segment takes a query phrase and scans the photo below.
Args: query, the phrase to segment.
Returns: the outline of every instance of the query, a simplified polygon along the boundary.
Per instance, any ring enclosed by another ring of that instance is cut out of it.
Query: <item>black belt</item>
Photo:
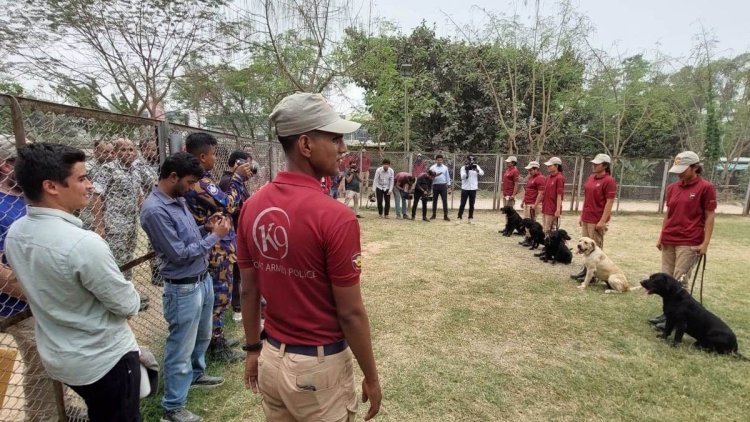
[[[181,285],[189,284],[193,284],[202,281],[208,273],[207,271],[197,276],[188,277],[177,279],[172,279],[164,277],[164,281],[167,283]]]
[[[285,350],[286,353],[290,353],[308,356],[318,356],[318,346],[300,346],[286,345]],[[323,346],[323,355],[326,356],[340,353],[348,348],[347,340],[343,339],[340,341]],[[266,340],[273,346],[277,348],[281,348],[282,342],[279,341],[269,336],[266,336]]]

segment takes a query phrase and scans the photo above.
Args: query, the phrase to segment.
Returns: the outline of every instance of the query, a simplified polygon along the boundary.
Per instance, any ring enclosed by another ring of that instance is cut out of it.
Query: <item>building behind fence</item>
[[[258,174],[248,182],[251,193],[272,178],[284,167],[283,151],[277,143],[252,140],[227,133],[175,124],[152,119],[73,107],[59,104],[0,95],[0,134],[15,137],[17,147],[27,141],[61,143],[79,148],[91,155],[96,140],[111,140],[126,137],[138,144],[147,139],[157,139],[160,162],[169,154],[181,149],[186,136],[197,131],[209,132],[218,139],[216,178],[220,178],[230,153],[235,150],[244,150],[252,155],[259,168]],[[0,318],[0,421],[25,420],[25,411],[41,408],[50,404],[37,402],[38,377],[27,376],[27,369],[35,365],[27,339],[19,339],[12,328],[29,316],[29,312],[22,312],[11,318]],[[666,185],[675,177],[668,174],[670,159],[621,159],[614,165],[613,174],[618,182],[618,195],[614,211],[662,212]],[[138,223],[138,216],[135,212],[129,222],[137,233],[137,239],[132,256],[134,260],[117,265],[134,265],[132,281],[141,295],[149,299],[149,308],[130,321],[140,345],[160,354],[166,334],[166,324],[162,316],[162,289],[152,277],[151,264],[148,259],[149,244]],[[352,144],[350,154],[360,161],[370,185],[376,169],[384,158],[389,158],[395,171],[408,171],[417,175],[428,168],[434,161],[434,152],[409,153],[362,149]],[[485,173],[479,180],[478,209],[496,209],[500,207],[499,182],[506,167],[505,156],[496,154],[476,154],[477,161]],[[566,179],[565,210],[576,211],[582,207],[583,184],[590,171],[589,158],[565,155],[562,159]],[[750,186],[746,172],[730,179],[736,184],[718,187],[720,203],[719,212],[735,214],[748,214],[750,207]],[[81,400],[71,391],[67,391],[59,384],[55,384],[54,411],[60,413],[83,407]],[[459,170],[468,154],[444,153],[446,163],[452,171],[452,185],[455,192],[460,190]],[[518,156],[520,168],[532,160],[543,161],[544,157]],[[449,206],[456,209],[458,198],[451,193]],[[718,173],[709,169],[707,177],[718,177]],[[114,248],[118,239],[109,239]],[[0,303],[1,308],[11,303]],[[361,200],[367,201],[366,193]]]

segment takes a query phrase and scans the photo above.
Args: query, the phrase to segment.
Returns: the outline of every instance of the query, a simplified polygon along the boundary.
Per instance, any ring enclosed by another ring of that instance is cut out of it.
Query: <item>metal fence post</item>
[[[584,169],[585,167],[582,162],[579,174],[577,189],[577,193],[575,197],[576,199],[575,207],[575,211],[579,211],[580,209],[580,200],[582,189],[583,179]],[[579,158],[583,159],[583,156]]]
[[[658,213],[664,213],[664,205],[666,190],[668,176],[668,172],[670,164],[670,160],[664,160],[664,166],[662,182],[659,198]]]
[[[493,182],[493,197],[492,210],[497,210],[498,194],[498,181],[499,177],[498,172],[501,165],[500,162],[500,154],[496,154],[495,172]]]
[[[576,156],[574,167],[573,176],[571,186],[571,195],[569,211],[573,211],[574,209],[577,191],[576,193],[576,185],[575,180],[578,175],[579,165],[579,160],[581,157]]]
[[[501,195],[504,196],[504,192],[502,192],[502,186],[504,171],[504,158],[502,154],[499,154],[498,157],[499,164],[498,171],[498,178],[496,179],[497,191],[496,200],[497,198],[497,205],[496,210],[501,208],[502,201],[497,197]]]
[[[269,170],[268,175],[269,179],[268,182],[272,182],[275,178],[278,171],[277,167],[276,156],[275,145],[270,143],[268,150]]]
[[[750,214],[750,182],[749,180],[745,198],[745,203],[743,211],[743,214],[746,215]]]
[[[168,149],[170,149],[169,138],[170,140],[169,131],[170,131],[168,122],[166,120],[162,120],[156,127],[157,133],[157,147],[159,155],[159,160],[160,166],[163,164],[167,157],[168,153]]]
[[[453,155],[452,153],[453,157],[452,164],[453,162],[452,171],[451,182],[449,186],[450,190],[451,201],[450,202],[450,210],[454,210],[454,192],[455,178],[457,162],[457,156],[454,152]]]

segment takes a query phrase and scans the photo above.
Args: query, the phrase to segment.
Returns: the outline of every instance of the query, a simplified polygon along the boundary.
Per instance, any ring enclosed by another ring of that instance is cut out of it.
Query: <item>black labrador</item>
[[[572,261],[572,253],[565,242],[571,239],[565,230],[559,229],[561,230],[553,230],[549,235],[545,242],[545,246],[543,251],[539,258],[543,261],[553,263],[558,262],[566,264],[570,264]]]
[[[528,238],[530,244],[531,242],[530,251],[538,248],[540,244],[544,244],[545,236],[542,225],[530,218],[522,219],[522,223],[527,230],[529,235]]]
[[[685,333],[696,339],[694,346],[699,349],[724,354],[733,354],[738,355],[738,346],[736,336],[727,324],[718,317],[706,309],[685,290],[678,280],[665,273],[656,273],[641,282],[641,286],[650,294],[657,294],[663,298],[663,311],[666,318],[665,330],[660,337],[666,340],[674,329],[675,333],[672,346],[677,346],[681,341]]]
[[[506,224],[504,230],[501,231],[502,235],[508,237],[512,235],[515,230],[521,235],[525,235],[526,230],[522,222],[522,218],[515,209],[511,206],[505,206],[501,208],[501,212],[506,215]]]

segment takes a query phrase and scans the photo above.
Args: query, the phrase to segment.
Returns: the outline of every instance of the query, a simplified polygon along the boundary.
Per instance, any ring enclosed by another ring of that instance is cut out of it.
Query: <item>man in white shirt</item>
[[[460,172],[462,184],[461,191],[461,200],[457,218],[459,223],[461,223],[467,199],[469,203],[468,224],[472,224],[475,203],[477,190],[478,190],[478,177],[484,175],[484,172],[476,162],[476,157],[470,155],[468,156],[464,166],[461,168]]]
[[[431,220],[436,218],[436,214],[438,197],[441,197],[444,216],[444,221],[450,221],[448,214],[447,195],[450,190],[451,179],[449,170],[447,166],[443,164],[444,158],[441,154],[436,156],[436,163],[430,167],[430,171],[433,171],[436,175],[432,182],[433,199],[432,206],[432,213]]]
[[[390,194],[393,189],[395,176],[394,171],[390,166],[390,160],[386,158],[382,162],[382,166],[376,170],[374,178],[374,186],[376,190],[377,205],[380,218],[389,218],[390,204]],[[383,200],[385,200],[385,208],[383,208]]]
[[[94,190],[85,168],[85,154],[80,150],[64,145],[39,143],[27,146],[19,151],[15,166],[16,179],[22,189],[28,204],[27,214],[12,224],[6,237],[5,252],[36,319],[35,333],[39,355],[50,377],[66,384],[82,397],[87,404],[90,421],[140,421],[139,399],[140,383],[139,353],[135,337],[128,324],[128,319],[138,313],[140,298],[133,285],[125,279],[119,270],[108,244],[96,232],[82,229],[82,221],[72,214],[85,207]]]

